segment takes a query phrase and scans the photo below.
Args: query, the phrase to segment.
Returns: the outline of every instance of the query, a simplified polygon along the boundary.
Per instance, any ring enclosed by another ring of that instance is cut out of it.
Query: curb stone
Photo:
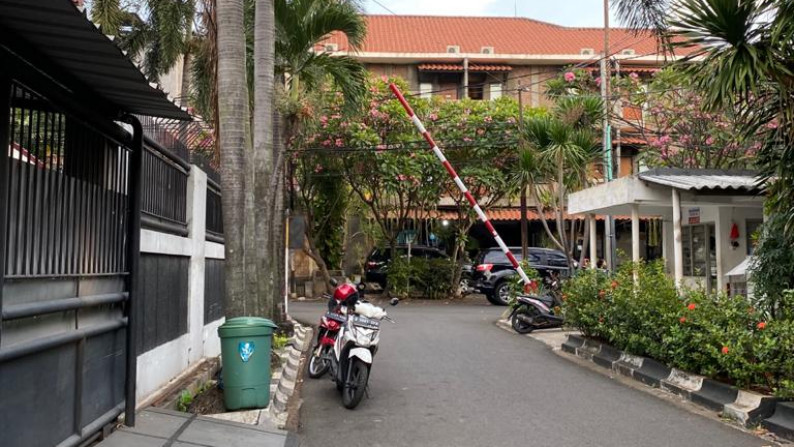
[[[279,354],[282,361],[282,367],[278,373],[273,375],[271,386],[272,403],[269,407],[268,415],[280,429],[285,426],[288,416],[288,402],[294,392],[299,371],[302,361],[302,352],[310,346],[313,329],[294,322],[294,334],[289,340],[284,351]]]
[[[774,408],[774,412],[771,416],[764,419],[761,423],[763,427],[779,436],[789,440],[794,440],[794,402],[777,402]]]
[[[673,368],[651,359],[622,352],[611,346],[571,333],[559,348],[564,352],[590,361],[604,368],[625,376],[652,387],[657,387],[678,395],[699,406],[717,412],[720,416],[728,418],[749,429],[758,424],[779,437],[789,440],[794,440],[794,402],[780,402],[774,397],[736,388],[720,382]],[[509,324],[499,319],[496,325],[514,334]]]

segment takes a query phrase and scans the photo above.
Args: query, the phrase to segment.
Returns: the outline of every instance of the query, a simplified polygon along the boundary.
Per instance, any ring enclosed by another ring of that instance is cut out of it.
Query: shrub
[[[416,295],[431,299],[438,299],[448,297],[451,291],[451,280],[454,266],[450,260],[445,258],[435,259],[428,259],[421,257],[413,257],[409,259],[405,256],[391,261],[388,271],[388,287],[391,295],[403,298]]]
[[[784,398],[794,397],[794,316],[789,310],[794,298],[794,291],[787,290],[775,301],[781,305],[774,320],[767,311],[757,309],[745,298],[709,294],[702,291],[687,291],[679,295],[672,280],[665,274],[662,264],[657,262],[622,265],[613,278],[594,270],[581,271],[564,285],[564,310],[568,323],[586,335],[600,338],[629,353],[651,357],[678,368],[728,382],[740,387],[769,392]]]

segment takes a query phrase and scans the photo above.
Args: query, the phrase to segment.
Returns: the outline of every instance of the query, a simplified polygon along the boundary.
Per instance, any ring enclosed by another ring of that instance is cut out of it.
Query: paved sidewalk
[[[149,408],[137,413],[135,428],[123,426],[96,447],[187,447],[191,446],[212,447],[280,447],[295,444],[287,432],[264,429],[258,426],[239,423],[161,409]]]

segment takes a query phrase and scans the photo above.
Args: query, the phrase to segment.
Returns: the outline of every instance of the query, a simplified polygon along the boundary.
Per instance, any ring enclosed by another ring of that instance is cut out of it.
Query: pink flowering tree
[[[401,79],[371,78],[363,108],[354,112],[343,112],[326,102],[322,113],[318,110],[312,124],[293,142],[301,190],[318,194],[320,189],[307,187],[313,179],[330,177],[330,171],[335,171],[337,178],[343,178],[347,189],[367,211],[384,245],[395,247],[401,232],[420,223],[429,224],[433,221],[440,200],[447,199],[458,205],[457,218],[450,223],[457,237],[452,256],[456,262],[464,251],[467,233],[476,219],[469,206],[435,156],[407,118],[401,106],[388,89],[388,82],[397,82],[406,93],[410,90]],[[517,105],[515,100],[506,97],[495,101],[445,101],[440,98],[426,99],[409,96],[409,101],[478,201],[486,209],[511,193],[512,187],[507,177],[517,142]],[[457,284],[460,269],[456,269],[450,284]],[[304,199],[304,206],[317,200],[309,195]]]
[[[706,110],[702,96],[692,86],[690,80],[684,75],[671,69],[667,69],[657,73],[648,85],[647,92],[635,96],[630,100],[634,105],[644,107],[644,112],[638,121],[631,124],[648,144],[641,154],[641,161],[652,167],[674,167],[696,169],[740,169],[753,167],[757,152],[762,146],[763,138],[762,131],[750,134],[740,131],[746,125],[741,110],[728,107],[715,110]]]

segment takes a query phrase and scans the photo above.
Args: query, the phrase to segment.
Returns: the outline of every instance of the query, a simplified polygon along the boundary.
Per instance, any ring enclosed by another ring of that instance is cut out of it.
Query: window
[[[580,55],[593,55],[595,54],[594,49],[590,48],[582,48],[580,51]]]
[[[422,82],[424,83],[420,83],[420,97],[423,98],[428,99],[432,97],[433,85],[432,83],[426,83]]]
[[[448,44],[446,53],[452,53],[452,54],[461,52],[459,46],[455,45],[449,45]]]
[[[502,85],[501,83],[492,83],[489,87],[489,96],[491,100],[497,99],[501,97],[502,95],[503,90]]]
[[[621,51],[622,56],[623,55],[630,56],[635,55],[635,50],[633,49],[625,49]]]
[[[481,48],[481,53],[484,54],[493,54],[494,52],[494,51],[493,47],[487,46],[485,46]]]
[[[716,241],[714,225],[712,224],[682,226],[682,241],[684,272],[684,276],[699,277],[706,278],[706,289],[711,291],[716,284]]]
[[[755,250],[754,235],[760,228],[763,222],[762,220],[758,219],[748,219],[746,222],[746,235],[745,233],[747,255],[752,255]]]
[[[338,51],[338,45],[334,43],[328,43],[330,44],[325,44],[324,48],[325,52],[334,52]]]

